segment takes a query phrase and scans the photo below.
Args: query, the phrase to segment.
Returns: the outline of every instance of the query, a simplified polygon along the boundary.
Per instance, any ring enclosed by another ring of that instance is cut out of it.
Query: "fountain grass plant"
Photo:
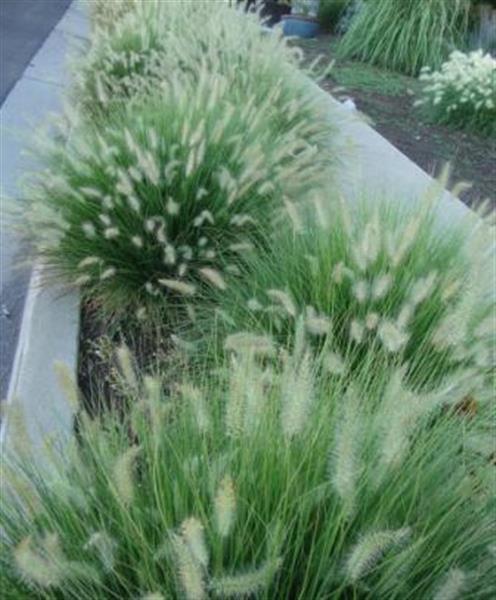
[[[293,334],[295,321],[303,317],[318,349],[330,339],[337,351],[336,366],[352,348],[357,364],[373,348],[378,366],[398,361],[407,364],[409,377],[418,383],[427,381],[427,376],[444,376],[455,364],[477,364],[483,371],[494,365],[495,322],[493,231],[488,221],[471,216],[457,224],[440,225],[436,202],[444,183],[435,184],[413,211],[405,204],[366,197],[354,206],[342,199],[338,203],[328,196],[314,196],[315,206],[307,215],[294,209],[291,227],[281,227],[271,241],[257,252],[248,255],[237,282],[214,294],[213,308],[198,311],[195,327],[202,333],[195,335],[200,339],[209,331],[221,328],[227,333],[239,328],[269,333],[285,344]]]
[[[29,190],[28,236],[51,271],[68,283],[82,286],[90,298],[113,312],[132,308],[143,318],[151,305],[180,304],[198,294],[205,283],[224,289],[227,272],[238,269],[233,260],[259,239],[258,226],[270,227],[274,216],[289,202],[302,202],[310,188],[329,183],[337,153],[332,149],[334,125],[324,98],[313,92],[296,66],[296,59],[281,37],[262,35],[258,15],[250,15],[221,3],[183,1],[178,3],[139,2],[110,30],[97,30],[89,55],[83,63],[77,103],[68,109],[59,132],[39,153],[47,170],[35,177]],[[234,262],[222,274],[218,269],[221,256]]]
[[[241,331],[226,340],[228,359],[213,372],[189,377],[170,394],[164,395],[161,381],[134,373],[125,349],[118,350],[131,410],[124,418],[111,412],[92,422],[84,413],[79,420],[78,441],[61,449],[53,441],[47,446],[51,469],[39,472],[20,433],[16,440],[25,453],[3,463],[4,499],[0,507],[2,588],[16,597],[89,599],[100,598],[178,598],[196,600],[211,598],[464,598],[490,599],[496,591],[494,560],[494,466],[488,461],[494,448],[491,393],[481,376],[461,368],[427,392],[413,392],[406,387],[402,368],[378,374],[372,354],[367,369],[355,376],[326,374],[321,364],[330,348],[317,357],[307,344],[302,321],[297,326],[297,345],[278,352],[272,338]],[[77,395],[69,376],[62,378],[69,398]]]
[[[303,72],[301,51],[288,45],[281,32],[264,33],[259,13],[248,13],[240,6],[206,0],[183,0],[179,2],[162,2],[151,0],[137,5],[116,26],[112,31],[102,30],[94,34],[88,55],[77,66],[73,98],[85,113],[93,117],[108,113],[117,102],[127,102],[130,97],[146,95],[181,72],[183,76],[197,80],[199,68],[208,68],[215,76],[222,75],[228,79],[237,102],[243,103],[255,93],[255,105],[272,95],[274,121],[284,128],[290,128],[295,121],[305,120],[314,116],[313,103],[306,104],[300,101],[309,94],[309,86]],[[294,100],[297,110],[287,111],[287,103]],[[308,75],[313,69],[306,69]]]
[[[221,256],[228,262],[246,251],[259,236],[259,227],[269,227],[274,215],[283,210],[289,198],[297,202],[304,201],[309,186],[319,186],[328,181],[331,156],[317,153],[317,140],[328,138],[327,115],[320,120],[299,121],[286,130],[276,129],[273,119],[273,99],[279,90],[276,86],[262,102],[255,94],[247,96],[242,104],[233,99],[230,80],[205,68],[199,72],[196,81],[178,76],[153,96],[116,106],[103,127],[99,124],[77,119],[69,125],[69,134],[62,135],[43,150],[46,169],[33,179],[29,195],[32,200],[27,215],[30,239],[34,239],[36,251],[53,272],[67,282],[81,286],[94,301],[100,301],[109,311],[131,308],[143,312],[147,304],[194,297],[204,284],[225,288],[225,275],[237,265],[223,264],[223,272],[219,269]],[[298,110],[298,103],[294,98],[285,106],[287,113]]]
[[[358,12],[344,36],[339,46],[339,54],[343,57],[352,58],[411,75],[417,75],[422,67],[438,68],[452,51],[463,46],[465,34],[467,30],[470,5],[470,0],[376,0],[364,2],[362,10]]]

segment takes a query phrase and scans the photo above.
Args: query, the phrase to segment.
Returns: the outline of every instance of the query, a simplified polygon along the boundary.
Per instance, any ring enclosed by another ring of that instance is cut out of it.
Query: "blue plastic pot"
[[[282,19],[283,34],[287,36],[295,36],[303,38],[311,38],[316,36],[319,30],[319,26],[316,20],[310,17],[306,17],[302,15],[284,15]]]

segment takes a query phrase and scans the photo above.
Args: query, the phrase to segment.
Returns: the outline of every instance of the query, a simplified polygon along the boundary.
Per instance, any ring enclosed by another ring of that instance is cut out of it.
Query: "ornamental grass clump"
[[[309,89],[308,81],[298,67],[302,67],[302,50],[289,46],[281,32],[263,33],[260,15],[245,12],[242,5],[204,0],[183,0],[179,2],[150,1],[136,4],[135,9],[122,18],[111,32],[102,29],[94,34],[90,50],[77,69],[73,97],[84,113],[94,118],[111,112],[116,103],[128,102],[130,98],[145,96],[177,75],[196,81],[199,70],[205,68],[215,76],[220,74],[229,80],[232,94],[236,102],[244,104],[249,96],[257,107],[267,96],[272,96],[274,134],[310,119],[321,119],[321,111],[328,111],[326,104],[318,101]],[[288,109],[289,102],[294,102],[294,107]]]
[[[344,200],[333,203],[331,198],[315,195],[316,211],[309,216],[294,210],[292,227],[278,229],[278,234],[266,248],[249,257],[237,281],[215,296],[216,311],[199,311],[196,326],[204,332],[221,327],[226,332],[238,328],[271,333],[284,343],[293,336],[295,322],[303,319],[317,349],[331,342],[335,349],[332,369],[340,369],[341,356],[353,353],[357,367],[373,348],[377,366],[404,362],[413,381],[425,383],[431,375],[444,376],[455,364],[473,364],[484,370],[494,365],[495,323],[493,231],[488,221],[467,216],[467,222],[442,227],[436,215],[436,202],[427,197],[417,205],[416,212],[389,201],[375,202],[372,198],[350,209]]]
[[[373,0],[363,3],[362,9],[357,13],[339,45],[339,52],[342,57],[357,59],[411,75],[417,75],[422,67],[427,66],[438,68],[451,51],[462,46],[467,29],[470,6],[470,0]]]
[[[406,387],[403,370],[392,370],[385,376],[372,369],[358,377],[325,375],[320,363],[326,355],[315,357],[300,327],[297,346],[275,353],[276,341],[240,331],[225,342],[229,361],[215,372],[192,378],[166,395],[159,379],[132,377],[138,388],[129,397],[130,412],[125,416],[107,413],[96,422],[81,414],[77,442],[61,451],[52,439],[48,453],[55,467],[41,473],[27,454],[13,464],[3,461],[4,500],[0,506],[2,585],[13,597],[66,598],[173,598],[191,600],[206,598],[445,598],[448,591],[459,590],[473,598],[490,599],[496,590],[494,567],[494,466],[489,462],[494,443],[491,434],[491,390],[478,374],[460,369],[427,393],[413,392]],[[464,410],[468,393],[473,397],[474,410]]]
[[[178,69],[177,58],[175,64],[165,64],[165,48],[173,42],[171,23],[159,18],[162,13],[161,4],[153,0],[149,2],[139,2],[127,5],[129,9],[113,19],[113,28],[98,27],[93,31],[89,51],[75,64],[72,96],[79,109],[91,119],[107,112],[116,101],[124,102],[137,95],[145,95],[162,81],[164,74],[171,75]],[[163,71],[160,75],[154,72],[159,61]],[[175,40],[180,36],[180,28],[175,32]],[[111,8],[114,3],[107,3]]]
[[[423,69],[419,79],[423,82],[422,96],[416,104],[423,107],[427,113],[434,121],[472,130],[488,135],[496,135],[496,59],[481,50],[466,53],[456,51],[451,54],[449,60],[444,63],[438,71],[433,71],[428,68]]]
[[[110,310],[141,309],[151,302],[193,298],[205,285],[224,289],[226,275],[237,268],[235,259],[248,253],[259,236],[259,228],[267,228],[275,215],[283,210],[288,198],[303,202],[308,187],[319,186],[328,177],[327,157],[317,157],[317,147],[306,140],[314,135],[322,123],[310,121],[274,136],[272,128],[272,95],[259,102],[247,95],[243,104],[233,103],[229,80],[204,68],[195,81],[174,79],[155,96],[114,110],[103,127],[83,121],[73,123],[67,138],[56,139],[44,152],[46,169],[35,178],[28,196],[32,199],[27,216],[36,250],[53,273],[68,283],[81,286],[91,298]]]

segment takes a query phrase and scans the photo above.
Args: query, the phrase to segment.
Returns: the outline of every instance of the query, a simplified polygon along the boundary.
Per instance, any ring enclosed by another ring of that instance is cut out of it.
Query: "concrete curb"
[[[340,119],[340,141],[345,147],[350,146],[350,159],[344,163],[338,177],[338,184],[344,197],[351,200],[360,200],[364,199],[377,200],[385,199],[396,200],[407,208],[413,209],[420,204],[421,198],[436,181],[383,137],[356,113],[337,101],[312,81],[311,85],[317,93],[329,101],[330,115],[337,114]],[[436,211],[436,217],[440,227],[452,227],[474,213],[462,202],[446,190],[441,192]]]
[[[58,441],[67,441],[73,430],[74,412],[58,382],[54,369],[54,363],[61,360],[72,373],[76,373],[78,350],[79,315],[79,298],[76,292],[68,293],[61,288],[43,285],[43,266],[37,265],[33,269],[29,285],[7,399],[7,410],[0,434],[0,442],[3,448],[14,451],[29,450],[37,460],[43,461],[47,438],[56,436]],[[17,429],[18,417],[22,418],[22,434],[27,436],[29,440],[21,439],[21,432]],[[19,447],[28,443],[29,448]]]
[[[15,455],[20,451],[29,451],[34,461],[41,466],[46,465],[46,446],[48,439],[56,438],[59,449],[72,437],[74,412],[58,382],[54,367],[56,361],[64,362],[75,378],[78,356],[79,312],[79,294],[74,291],[69,292],[61,287],[43,285],[44,269],[41,265],[35,265],[31,273],[7,395],[6,406],[0,429],[0,446],[3,452]],[[69,53],[69,47],[77,45],[88,36],[89,25],[81,7],[73,3],[52,31],[5,101],[7,121],[16,132],[29,132],[29,125],[33,126],[49,114],[49,110],[60,108],[60,95],[68,81],[66,76],[65,61]],[[19,196],[17,181],[24,171],[36,168],[36,164],[23,158],[23,145],[14,137],[8,155],[2,158],[2,169],[7,175],[7,192],[14,197]],[[44,100],[40,108],[36,99],[41,94]],[[22,106],[22,119],[18,115],[18,106]],[[11,94],[13,107],[9,107],[8,101]],[[19,416],[22,420],[19,428]]]

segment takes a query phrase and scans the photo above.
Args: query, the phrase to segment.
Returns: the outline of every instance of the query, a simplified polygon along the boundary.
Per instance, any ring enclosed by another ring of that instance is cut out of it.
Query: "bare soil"
[[[146,327],[140,326],[131,318],[109,319],[104,317],[98,305],[88,300],[82,302],[80,316],[78,379],[78,386],[82,393],[83,407],[89,415],[96,416],[107,410],[124,411],[128,400],[131,396],[122,377],[116,356],[116,349],[123,344],[129,348],[137,373],[155,374],[159,366],[163,371],[172,360],[170,383],[174,383],[173,371],[179,370],[178,353],[173,351],[167,326],[157,320],[157,324]]]

